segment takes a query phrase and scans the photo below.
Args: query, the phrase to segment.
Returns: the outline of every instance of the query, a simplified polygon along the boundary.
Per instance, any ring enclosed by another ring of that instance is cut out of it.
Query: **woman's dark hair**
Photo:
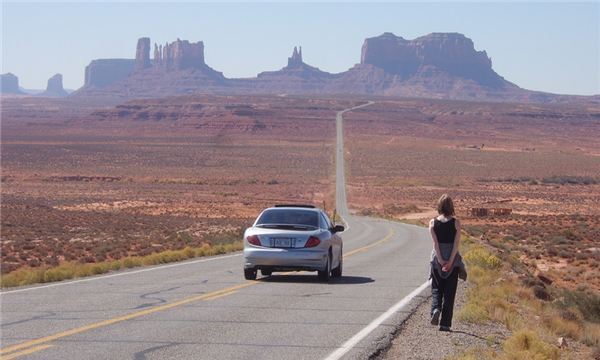
[[[446,216],[455,216],[455,212],[453,202],[451,198],[448,194],[443,194],[439,199],[437,208],[438,214],[442,214]]]

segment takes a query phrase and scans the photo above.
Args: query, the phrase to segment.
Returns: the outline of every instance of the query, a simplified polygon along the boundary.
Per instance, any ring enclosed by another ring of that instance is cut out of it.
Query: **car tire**
[[[331,274],[331,253],[329,253],[327,260],[326,267],[325,265],[325,270],[321,271],[318,271],[318,279],[324,282],[329,282]]]
[[[257,276],[257,270],[253,268],[248,268],[250,269],[244,269],[244,275],[246,280],[256,280]]]
[[[339,278],[342,276],[343,266],[343,257],[341,253],[340,254],[340,258],[339,263],[337,267],[331,271],[331,276],[335,278]]]
[[[261,274],[264,276],[268,276],[272,275],[273,271],[270,269],[261,269]]]

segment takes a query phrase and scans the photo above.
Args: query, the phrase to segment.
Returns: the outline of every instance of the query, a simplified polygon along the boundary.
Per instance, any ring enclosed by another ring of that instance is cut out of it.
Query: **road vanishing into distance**
[[[337,114],[337,208],[347,228],[342,234],[344,245],[343,276],[324,283],[318,281],[316,273],[279,273],[253,281],[244,280],[241,253],[192,260],[165,265],[124,270],[100,276],[2,291],[0,295],[1,306],[0,357],[4,360],[16,358],[23,359],[288,359],[366,359],[389,340],[390,336],[418,304],[411,299],[428,295],[429,256],[431,245],[427,229],[386,220],[351,216],[347,210],[345,198],[342,115],[351,108]]]

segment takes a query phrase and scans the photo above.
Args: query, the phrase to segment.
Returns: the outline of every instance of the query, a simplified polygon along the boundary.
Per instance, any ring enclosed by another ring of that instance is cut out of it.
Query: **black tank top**
[[[439,243],[454,243],[454,241],[456,234],[455,217],[446,222],[442,222],[435,218],[434,221],[434,231],[436,235],[437,239]]]

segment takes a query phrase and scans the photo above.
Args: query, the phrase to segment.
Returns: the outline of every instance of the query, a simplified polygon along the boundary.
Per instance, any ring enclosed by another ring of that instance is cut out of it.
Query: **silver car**
[[[268,276],[277,271],[317,271],[319,279],[323,281],[329,281],[330,277],[341,277],[343,264],[343,247],[342,240],[338,233],[344,231],[344,226],[334,226],[325,212],[310,205],[278,205],[263,211],[252,226],[245,231],[243,257],[245,279],[255,280],[259,269],[263,276]]]

